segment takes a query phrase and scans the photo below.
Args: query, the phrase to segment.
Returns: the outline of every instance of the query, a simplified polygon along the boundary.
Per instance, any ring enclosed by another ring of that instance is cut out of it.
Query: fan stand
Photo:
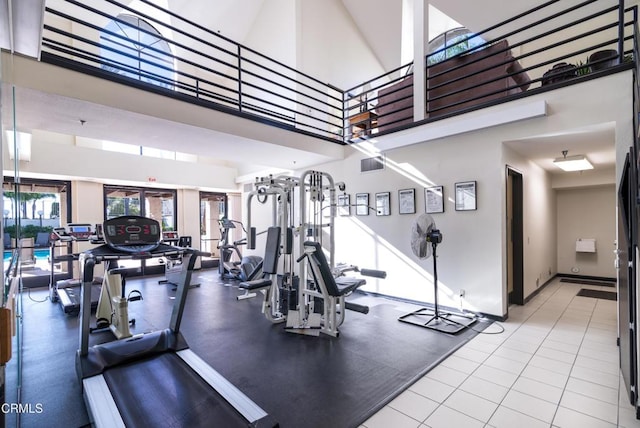
[[[476,322],[476,318],[471,318],[461,314],[457,314],[439,311],[438,298],[437,254],[436,252],[437,242],[432,242],[433,269],[434,275],[434,309],[422,308],[415,311],[399,317],[399,321],[416,325],[438,331],[451,334],[456,334],[472,325]],[[425,323],[424,321],[425,317],[429,317]]]

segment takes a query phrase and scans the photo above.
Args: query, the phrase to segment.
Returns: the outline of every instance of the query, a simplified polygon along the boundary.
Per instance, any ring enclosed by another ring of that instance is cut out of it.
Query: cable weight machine
[[[344,183],[336,183],[328,173],[317,171],[307,171],[299,177],[282,176],[257,178],[254,191],[248,193],[247,204],[248,249],[255,249],[257,233],[252,222],[255,212],[252,202],[256,199],[264,204],[271,200],[271,227],[266,231],[269,235],[280,234],[278,239],[268,237],[265,252],[265,261],[273,254],[278,267],[272,270],[263,269],[266,273],[261,280],[243,282],[239,286],[249,291],[261,291],[264,295],[262,310],[266,317],[274,323],[286,322],[285,327],[288,332],[317,336],[322,333],[338,337],[338,328],[343,322],[346,308],[368,313],[368,307],[346,303],[345,297],[357,288],[365,283],[364,279],[344,276],[344,272],[351,270],[364,274],[368,272],[371,276],[384,277],[385,273],[381,271],[335,268],[335,221],[337,192],[346,190]]]

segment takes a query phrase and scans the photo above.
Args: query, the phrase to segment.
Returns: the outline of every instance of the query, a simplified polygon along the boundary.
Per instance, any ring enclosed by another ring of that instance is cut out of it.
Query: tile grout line
[[[550,296],[546,298],[542,304],[538,306],[535,310],[524,319],[517,328],[510,333],[507,337],[496,349],[489,353],[489,357],[483,360],[483,362],[479,364],[479,366],[466,376],[465,380],[467,379],[475,373],[479,368],[483,366],[485,361],[494,354],[496,350],[500,348],[505,341],[509,338],[513,337],[516,333],[525,323],[527,321],[535,314],[544,306],[544,304],[548,303],[551,298],[560,290],[560,287],[558,286],[555,292],[553,292]],[[451,409],[451,408],[445,405],[444,402],[454,393],[459,389],[459,385],[455,387],[454,391],[445,398],[442,403],[439,403],[438,406],[429,416],[431,416],[439,407],[444,406],[450,409]],[[487,422],[481,421],[479,421],[486,425],[489,424],[489,420],[494,416],[496,411],[500,408],[502,404],[501,404],[504,399],[504,396],[503,398],[496,408],[492,413]],[[472,417],[468,415],[455,409],[452,409],[458,412],[467,416]],[[527,362],[527,366],[529,364],[528,363],[535,354],[534,352]],[[510,409],[522,414],[526,416],[530,416],[513,409]],[[426,424],[425,423],[428,418],[428,417],[421,423],[424,424]],[[541,344],[536,348],[536,353],[539,348],[540,348]],[[511,387],[509,387],[508,390],[511,391]],[[520,376],[519,374],[517,379],[516,377],[516,381]],[[545,338],[547,337],[549,333],[548,332]],[[469,344],[465,344],[465,348],[467,345]],[[474,395],[478,397],[478,396],[474,394],[471,395]],[[501,386],[501,385],[496,384],[496,385]],[[490,367],[492,366],[488,366],[486,367]],[[557,324],[557,319],[556,322]],[[463,358],[465,357],[460,357]],[[465,392],[467,391],[462,391]],[[505,396],[506,398],[506,393]],[[484,397],[479,397],[482,398]],[[538,418],[533,418],[536,419]]]

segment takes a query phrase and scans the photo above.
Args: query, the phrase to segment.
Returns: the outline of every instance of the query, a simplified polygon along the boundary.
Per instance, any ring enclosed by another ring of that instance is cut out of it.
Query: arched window
[[[447,31],[437,36],[428,43],[427,54],[428,58],[427,62],[429,65],[437,63],[461,53],[473,50],[481,45],[480,49],[485,47],[486,42],[482,37],[475,35],[465,27],[459,27]]]
[[[160,33],[148,22],[136,16],[125,14],[119,14],[117,19],[110,22],[101,33],[101,56],[105,62],[102,66],[102,69],[135,79],[171,89],[174,87],[174,66],[172,53],[169,44],[162,38]]]

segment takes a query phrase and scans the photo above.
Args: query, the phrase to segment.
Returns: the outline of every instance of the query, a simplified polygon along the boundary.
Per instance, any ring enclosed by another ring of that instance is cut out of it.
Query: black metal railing
[[[201,104],[232,113],[240,113],[250,118],[323,138],[333,142],[343,143],[343,91],[271,58],[145,0],[140,2],[155,11],[154,16],[115,0],[106,0],[90,6],[77,0],[65,0],[62,7],[46,7],[42,43],[42,60],[51,62],[132,84],[170,96],[191,99]],[[133,25],[128,16],[135,16],[146,25]],[[137,32],[141,39],[132,44],[131,31]],[[158,14],[171,19],[154,18]],[[127,28],[127,35],[119,29]],[[160,46],[169,46],[164,51]]]
[[[342,144],[354,142],[578,82],[629,67],[628,60],[638,59],[633,45],[637,37],[635,8],[624,9],[624,0],[590,0],[568,7],[558,0],[551,0],[431,53],[426,57],[425,104],[417,109],[424,109],[424,118],[414,118],[413,64],[409,63],[346,90],[332,86],[156,5],[149,0],[140,0],[140,4],[155,13],[146,13],[115,0],[105,0],[89,6],[78,0],[61,0],[58,7],[46,7],[42,45],[43,60],[227,112]],[[133,29],[131,17],[141,20],[135,27],[140,39],[133,45],[130,32],[123,35],[122,28]],[[486,42],[465,51],[459,47],[479,36]],[[440,62],[435,58],[446,57],[452,49],[458,53]]]
[[[366,100],[366,110],[370,112],[367,133],[351,132],[347,137],[352,141],[357,141],[533,94],[609,73],[638,57],[633,51],[637,21],[634,8],[625,9],[623,1],[610,2],[591,0],[563,9],[560,1],[552,0],[459,41],[455,45],[444,47],[426,56],[424,120],[414,120],[413,80],[412,62],[347,90],[351,95],[345,108],[345,117],[355,117],[362,109],[362,100]],[[454,47],[479,36],[487,41],[483,44],[462,52]],[[446,55],[448,49],[459,52],[441,62],[432,61],[437,56]]]

